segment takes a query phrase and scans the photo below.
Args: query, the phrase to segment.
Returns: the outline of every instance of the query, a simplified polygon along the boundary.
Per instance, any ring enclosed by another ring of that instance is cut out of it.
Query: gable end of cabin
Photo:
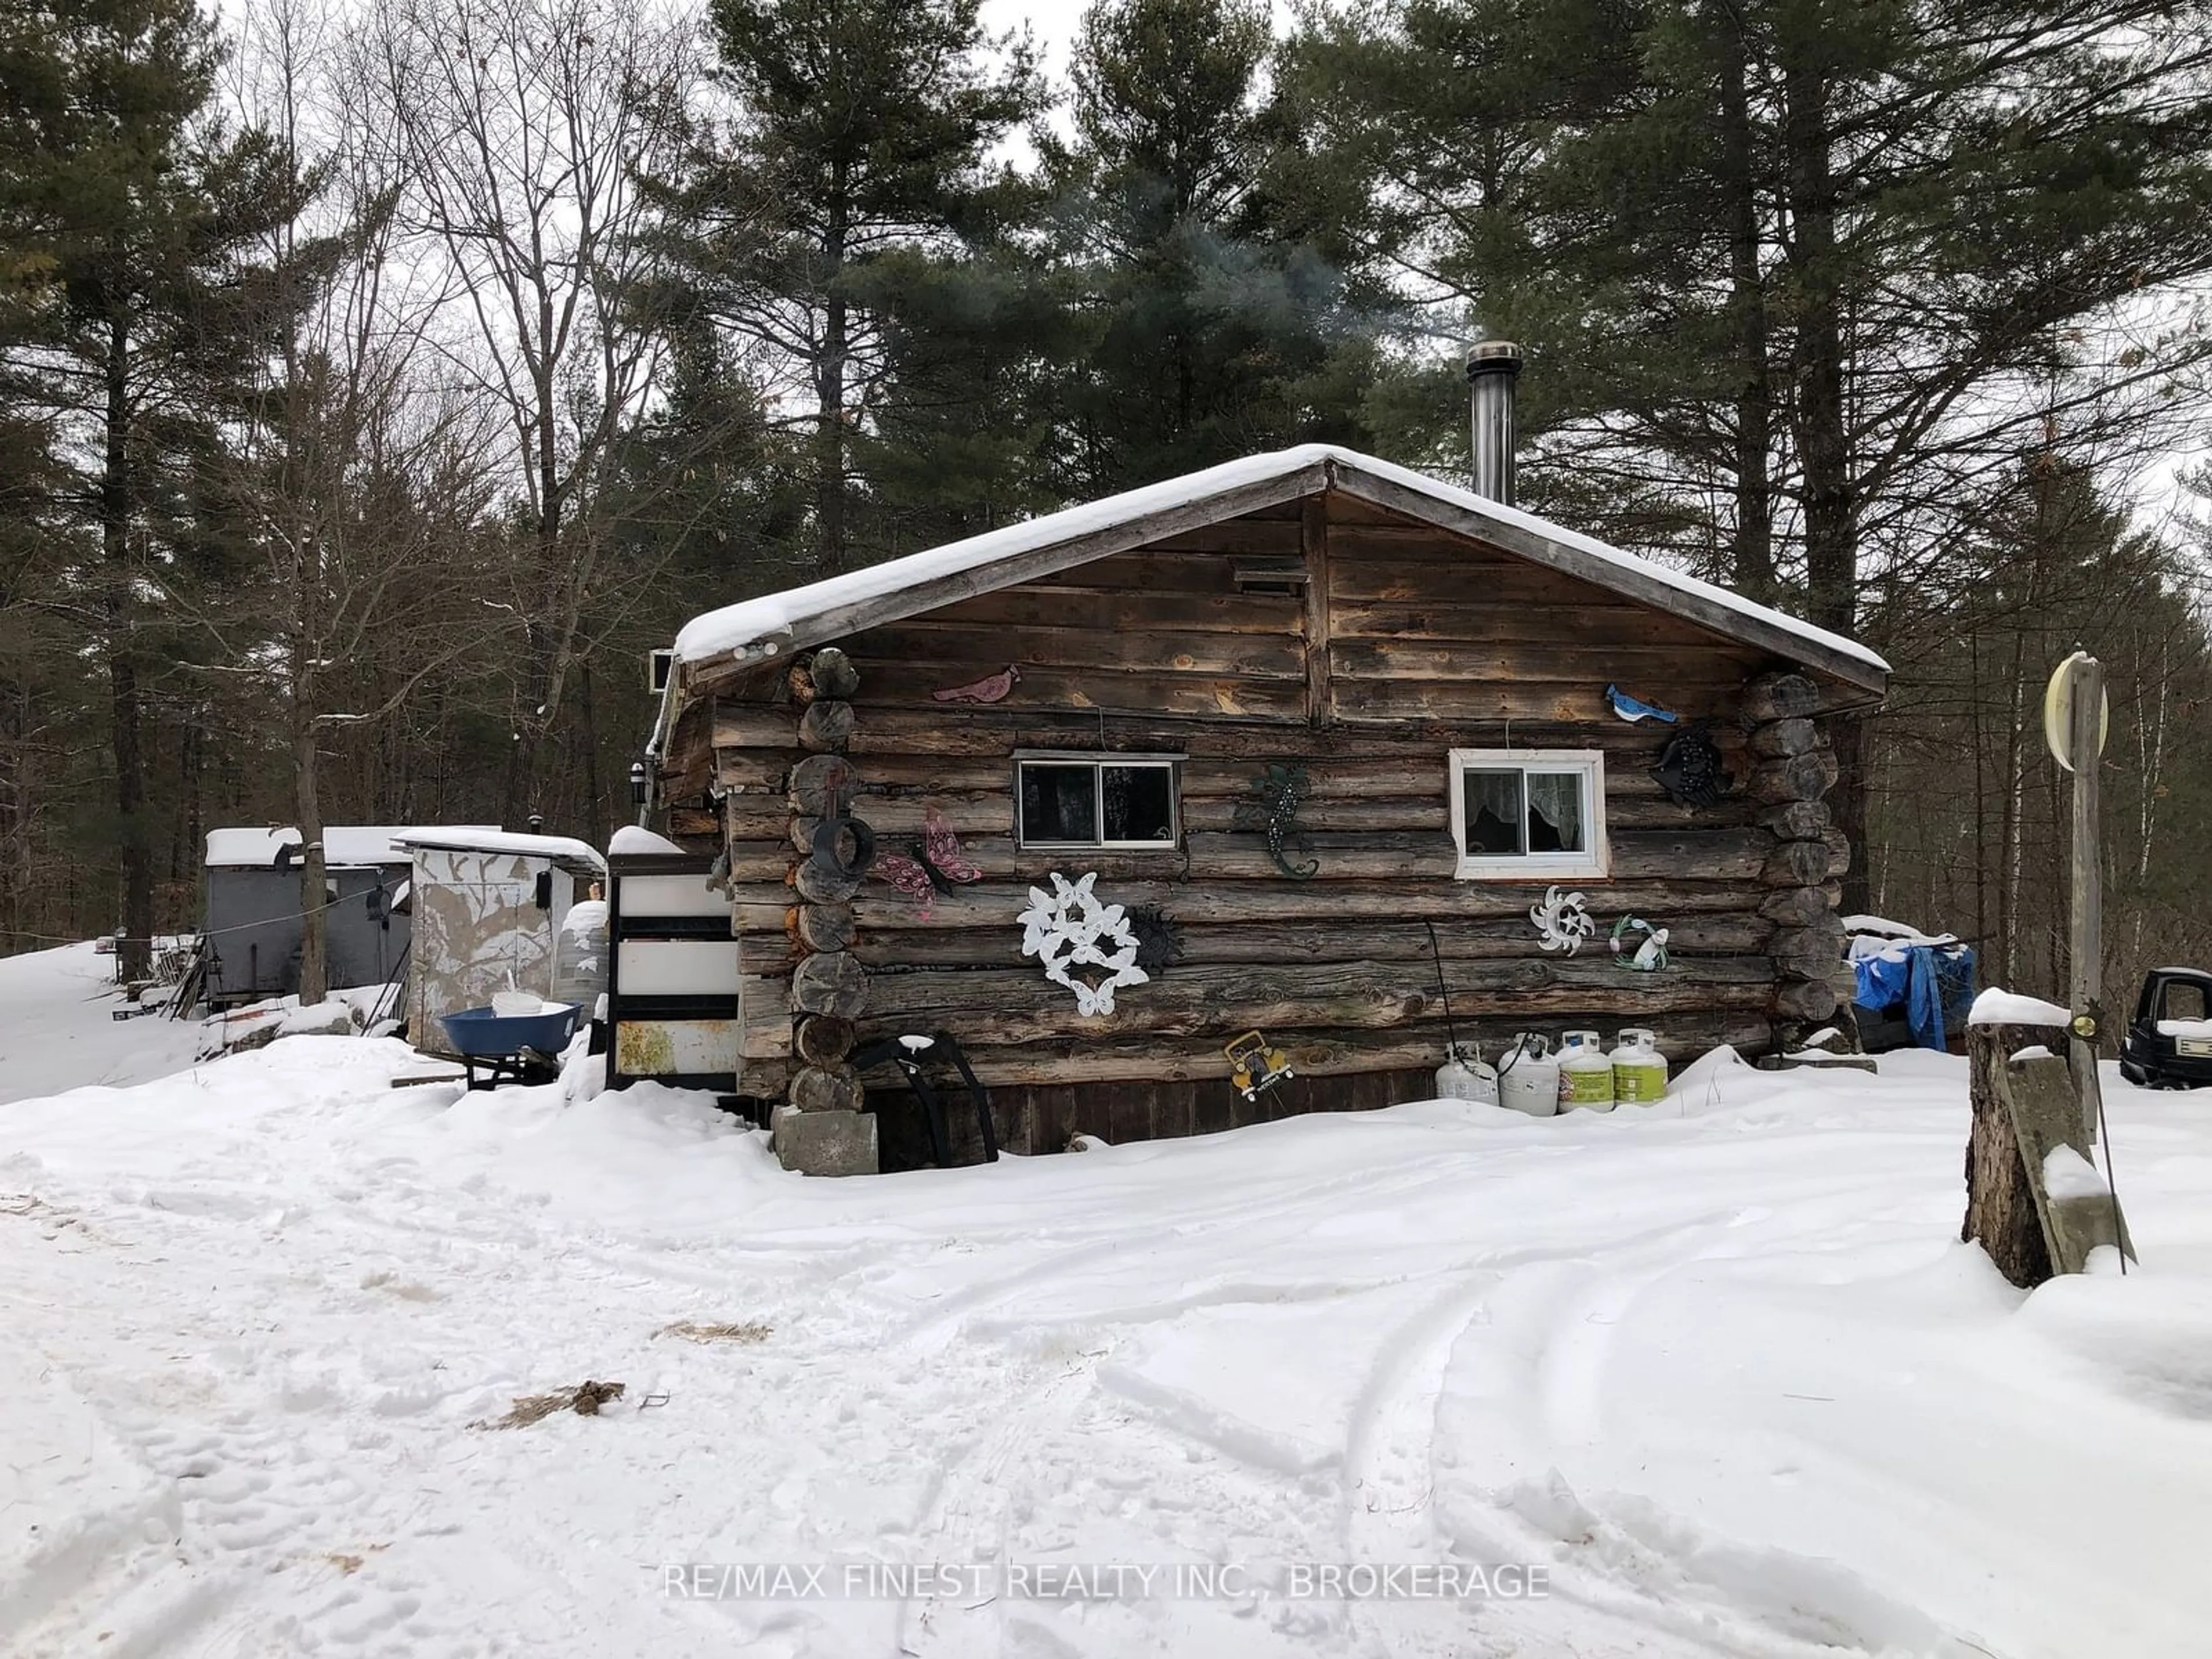
[[[1428,1097],[1450,1031],[1494,1055],[1519,1030],[1652,1029],[1676,1060],[1723,1042],[1760,1052],[1832,1016],[1844,987],[1836,882],[1848,854],[1821,799],[1836,776],[1824,717],[1877,699],[1880,682],[1692,594],[1664,605],[1601,565],[1549,562],[1329,478],[1314,487],[823,637],[751,661],[692,667],[660,775],[672,835],[725,854],[740,972],[743,1092],[779,1101],[810,1071],[878,1109],[885,1168],[927,1160],[917,1117],[894,1069],[848,1077],[853,1045],[907,1034],[953,1036],[989,1091],[1000,1144],[1024,1152],[1056,1151],[1078,1132],[1113,1140],[1206,1132],[1272,1116]],[[1089,1015],[1024,952],[1020,914],[1056,872],[1143,919],[1150,975]],[[1656,773],[1668,739],[1692,721],[1711,735],[1731,786],[1703,805],[1676,799]],[[1231,1087],[1224,1043],[1260,1030],[1298,1074],[1251,1102]],[[1543,949],[1530,913],[1556,884],[1581,893],[1600,930],[1573,952]],[[1667,931],[1665,967],[1638,972],[1611,948],[1613,924],[1627,917]],[[838,879],[852,836],[817,854],[822,817],[842,808],[876,843],[867,876]],[[934,828],[962,875],[915,894],[884,878],[926,866]],[[1271,837],[1263,795],[1271,775],[1302,785],[1296,811]],[[1607,689],[1679,714],[1681,725],[1622,719]],[[956,1157],[979,1144],[955,1110]]]

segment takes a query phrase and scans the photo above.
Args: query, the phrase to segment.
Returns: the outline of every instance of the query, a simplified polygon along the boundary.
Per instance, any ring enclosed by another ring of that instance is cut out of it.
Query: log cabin
[[[736,941],[736,1091],[775,1115],[787,1164],[844,1170],[927,1162],[898,1072],[851,1064],[884,1037],[951,1036],[986,1089],[997,1143],[1024,1152],[1058,1150],[1083,1131],[1112,1141],[1201,1133],[1302,1110],[1358,1109],[1431,1097],[1451,1029],[1494,1054],[1513,1032],[1649,1026],[1674,1059],[1724,1043],[1764,1052],[1837,1015],[1842,963],[1837,881],[1849,854],[1822,799],[1837,775],[1825,722],[1881,701],[1887,668],[1866,647],[1511,506],[1510,442],[1484,424],[1478,379],[1477,489],[1330,446],[1257,455],[702,616],[681,631],[649,762],[652,809],[677,844],[712,856]],[[1290,1063],[1297,1079],[1249,1099],[1233,1086],[1225,1044],[1255,1029]],[[952,1157],[973,1156],[981,1133],[954,1111]],[[1632,953],[1663,927],[1664,952]]]

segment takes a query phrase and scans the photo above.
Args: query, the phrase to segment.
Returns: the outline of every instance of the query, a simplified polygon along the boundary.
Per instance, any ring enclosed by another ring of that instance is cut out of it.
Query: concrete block
[[[787,1170],[809,1175],[836,1176],[872,1174],[878,1172],[878,1127],[873,1115],[855,1111],[800,1111],[784,1105],[775,1112],[771,1125],[772,1142],[781,1165]]]

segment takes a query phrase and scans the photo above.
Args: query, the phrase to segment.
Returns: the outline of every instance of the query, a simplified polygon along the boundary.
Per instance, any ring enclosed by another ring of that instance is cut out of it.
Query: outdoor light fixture
[[[641,761],[634,763],[629,769],[629,777],[632,804],[642,809],[648,802],[648,773],[645,764]]]

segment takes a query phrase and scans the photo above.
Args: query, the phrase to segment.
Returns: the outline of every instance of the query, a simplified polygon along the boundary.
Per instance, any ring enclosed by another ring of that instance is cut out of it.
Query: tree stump
[[[1811,679],[1799,673],[1784,672],[1759,675],[1747,684],[1742,708],[1743,717],[1752,723],[1772,723],[1814,714],[1820,705],[1819,688]]]
[[[1747,751],[1754,758],[1763,760],[1786,757],[1814,751],[1818,746],[1818,731],[1812,720],[1802,716],[1793,716],[1754,727],[1747,738]]]
[[[1745,787],[1754,800],[1769,805],[1820,799],[1835,784],[1838,766],[1832,755],[1813,751],[1763,762],[1751,769]]]
[[[1785,889],[1816,888],[1832,874],[1832,855],[1831,849],[1820,841],[1786,841],[1778,842],[1762,866],[1759,878],[1765,887]]]
[[[2063,1028],[2002,1024],[1977,1024],[1967,1028],[1967,1047],[1971,1072],[1972,1124],[1966,1157],[1967,1204],[1960,1236],[1964,1241],[1979,1243],[2001,1273],[2014,1285],[2029,1289],[2055,1276],[2034,1184],[2031,1179],[2014,1125],[2008,1073],[2013,1054],[2040,1045],[2057,1056],[2066,1053],[2067,1034]]]
[[[803,1112],[859,1112],[865,1104],[865,1089],[857,1073],[849,1065],[834,1064],[830,1066],[805,1067],[793,1075],[787,1096],[791,1106]]]
[[[807,904],[798,908],[794,921],[794,932],[799,943],[810,953],[829,954],[848,950],[857,933],[851,903]]]
[[[843,1060],[857,1042],[857,1028],[854,1021],[842,1016],[819,1014],[805,1017],[798,1023],[794,1035],[794,1046],[799,1057],[811,1066],[830,1066]]]

